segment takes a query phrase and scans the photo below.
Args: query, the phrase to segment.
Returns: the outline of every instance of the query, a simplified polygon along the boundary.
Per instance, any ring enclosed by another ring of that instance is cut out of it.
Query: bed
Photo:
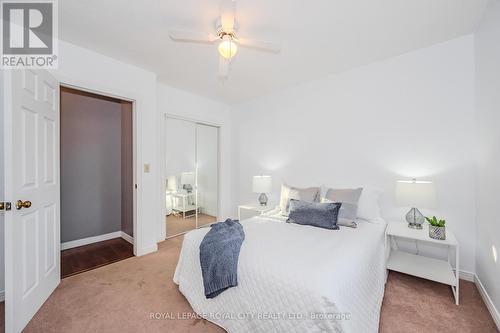
[[[242,221],[245,233],[245,240],[241,248],[238,267],[238,286],[227,290],[215,298],[206,300],[204,293],[199,254],[199,245],[209,228],[193,230],[185,235],[178,264],[174,276],[174,281],[197,314],[231,332],[377,332],[385,282],[384,237],[385,223],[360,222],[356,229],[343,227],[338,230],[328,230],[310,226],[286,223],[272,216],[260,216]]]

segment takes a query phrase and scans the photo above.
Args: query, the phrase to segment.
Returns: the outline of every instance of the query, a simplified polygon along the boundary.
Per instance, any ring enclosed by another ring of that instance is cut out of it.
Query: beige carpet
[[[193,314],[191,308],[172,280],[180,249],[182,237],[176,237],[161,243],[159,251],[139,258],[135,257],[64,279],[60,285],[27,326],[25,332],[193,332],[224,332],[219,327],[206,321],[190,318],[182,319]],[[385,333],[414,332],[496,332],[494,324],[474,285],[469,282],[461,281],[461,305],[457,307],[453,302],[451,291],[447,286],[397,273],[391,273],[389,279],[382,309],[380,331]],[[150,319],[151,313],[166,313],[165,319]]]
[[[468,333],[497,332],[496,326],[485,305],[475,285],[471,282],[460,280],[460,306],[455,305],[453,295],[450,287],[442,284],[391,271],[386,288],[381,315],[380,332],[402,332],[409,333],[432,332]]]
[[[196,221],[195,216],[184,219],[180,216],[176,216],[173,214],[166,216],[166,233],[167,237],[178,235],[194,229],[196,228]],[[202,226],[208,224],[216,222],[216,217],[205,214],[200,213],[198,216],[198,226]]]

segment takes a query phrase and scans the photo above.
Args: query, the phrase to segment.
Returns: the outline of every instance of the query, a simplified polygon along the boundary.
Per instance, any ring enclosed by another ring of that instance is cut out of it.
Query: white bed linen
[[[385,224],[361,223],[356,229],[344,227],[336,231],[301,225],[284,223],[270,217],[259,216],[243,221],[245,236],[240,253],[238,269],[238,286],[225,291],[214,299],[205,299],[199,256],[199,245],[209,228],[194,230],[185,235],[179,260],[173,281],[178,284],[181,292],[187,299],[196,313],[232,332],[377,332],[385,282],[384,239]]]

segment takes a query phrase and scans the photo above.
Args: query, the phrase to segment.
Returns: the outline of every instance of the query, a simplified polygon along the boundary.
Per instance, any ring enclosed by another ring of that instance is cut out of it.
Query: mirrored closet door
[[[192,121],[170,117],[167,117],[165,126],[166,140],[166,173],[165,186],[166,238],[175,236],[216,221],[218,209],[218,127]]]
[[[217,217],[218,207],[218,127],[201,124],[196,124],[196,154],[197,176],[197,195],[200,208],[198,219],[198,227],[203,226],[215,222]]]

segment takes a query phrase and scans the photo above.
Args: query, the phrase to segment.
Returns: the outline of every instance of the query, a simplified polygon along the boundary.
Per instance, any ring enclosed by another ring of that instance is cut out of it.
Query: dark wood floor
[[[63,278],[86,271],[93,269],[119,261],[133,256],[133,245],[121,238],[112,239],[61,251],[61,277]]]

